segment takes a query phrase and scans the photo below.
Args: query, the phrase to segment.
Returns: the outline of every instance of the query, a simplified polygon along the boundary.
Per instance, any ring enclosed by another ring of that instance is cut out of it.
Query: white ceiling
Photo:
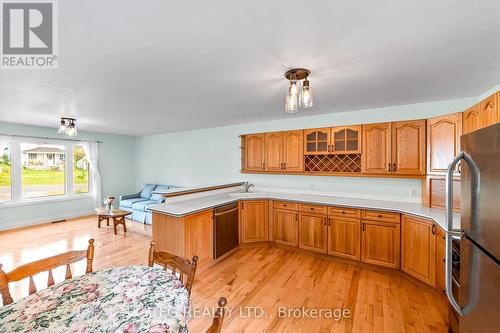
[[[79,129],[136,135],[150,134],[290,117],[295,116],[284,113],[284,99],[288,84],[281,75],[290,67],[300,66],[312,69],[311,84],[317,97],[315,107],[298,115],[327,113],[479,95],[500,81],[500,0],[467,1],[451,0],[392,0],[364,1],[328,0],[324,1],[264,0],[245,1],[225,0],[197,1],[59,0],[59,70],[0,71],[0,120],[56,127],[60,115],[77,117]]]

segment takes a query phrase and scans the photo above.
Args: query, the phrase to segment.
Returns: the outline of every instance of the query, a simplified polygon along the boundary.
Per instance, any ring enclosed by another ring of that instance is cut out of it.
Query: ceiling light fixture
[[[77,120],[73,118],[61,117],[60,124],[58,128],[58,133],[60,134],[64,134],[68,137],[75,137],[77,134],[76,121]]]
[[[286,79],[290,81],[289,91],[286,97],[285,108],[286,113],[294,113],[298,112],[298,108],[306,109],[307,108],[311,108],[313,105],[313,96],[308,77],[312,73],[308,70],[303,68],[295,68],[287,71],[284,75]],[[302,79],[303,81],[301,85]]]

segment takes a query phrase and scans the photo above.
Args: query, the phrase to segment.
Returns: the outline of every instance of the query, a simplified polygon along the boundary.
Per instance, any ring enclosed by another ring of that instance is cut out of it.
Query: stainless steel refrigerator
[[[479,332],[500,332],[500,326],[500,145],[500,124],[496,124],[462,136],[461,141],[461,152],[450,165],[448,169],[446,190],[447,194],[446,211],[447,215],[446,264],[446,292],[452,308],[458,315],[460,333]],[[459,162],[461,166],[461,191],[462,195],[461,214],[461,224],[459,229],[452,229],[452,189],[453,171]],[[459,293],[453,292],[452,261],[452,237],[460,237],[460,256]]]

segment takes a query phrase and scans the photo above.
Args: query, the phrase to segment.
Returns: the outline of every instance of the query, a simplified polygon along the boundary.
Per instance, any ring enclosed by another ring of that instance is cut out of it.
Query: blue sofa
[[[121,195],[119,198],[119,209],[132,211],[130,218],[136,221],[142,222],[146,224],[152,224],[152,213],[146,209],[149,205],[162,203],[166,200],[161,194],[157,194],[152,192],[160,192],[176,188],[176,186],[170,185],[146,184],[140,192],[126,195]]]

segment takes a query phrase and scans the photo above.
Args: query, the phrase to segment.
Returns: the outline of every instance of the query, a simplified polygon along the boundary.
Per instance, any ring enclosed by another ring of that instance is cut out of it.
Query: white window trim
[[[0,201],[0,207],[11,207],[46,203],[93,198],[92,178],[92,174],[89,169],[89,182],[88,186],[89,192],[85,193],[73,193],[73,150],[74,146],[82,146],[81,142],[70,142],[66,140],[27,138],[14,138],[10,137],[9,143],[11,170],[11,200]],[[48,196],[33,198],[22,198],[22,166],[21,143],[34,144],[64,145],[65,149],[65,194],[56,196]]]

